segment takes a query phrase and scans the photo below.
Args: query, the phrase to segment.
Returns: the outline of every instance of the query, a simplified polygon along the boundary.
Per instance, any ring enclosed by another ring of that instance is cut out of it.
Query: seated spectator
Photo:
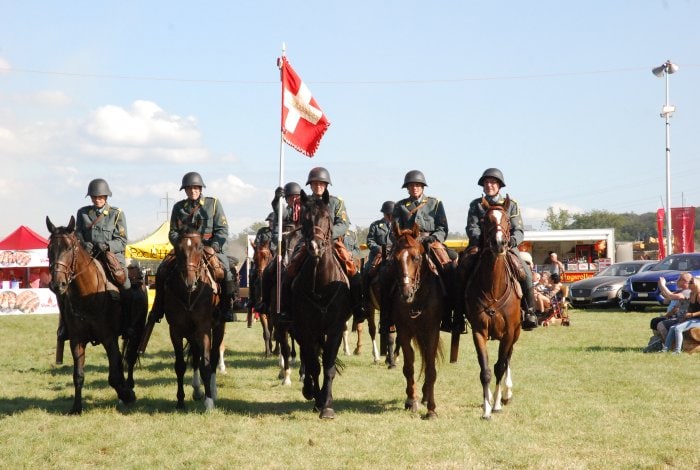
[[[700,327],[700,303],[699,288],[700,280],[697,284],[692,275],[688,283],[690,292],[689,301],[689,307],[687,312],[683,315],[678,315],[676,323],[670,326],[665,341],[662,352],[668,352],[675,343],[674,354],[680,354],[682,349],[683,337],[684,332],[696,327]]]
[[[561,290],[562,286],[559,275],[555,273],[550,275],[547,271],[541,275],[539,282],[534,289],[535,299],[537,314],[541,314],[547,311],[551,308],[552,300]]]
[[[664,299],[670,302],[674,300],[678,301],[674,309],[675,313],[671,318],[664,319],[656,324],[656,329],[665,342],[668,329],[672,326],[677,323],[679,319],[683,319],[688,310],[690,303],[690,296],[691,292],[689,285],[692,275],[688,272],[681,272],[677,282],[678,289],[674,292],[670,292],[666,285],[666,281],[664,277],[659,278],[659,290]]]

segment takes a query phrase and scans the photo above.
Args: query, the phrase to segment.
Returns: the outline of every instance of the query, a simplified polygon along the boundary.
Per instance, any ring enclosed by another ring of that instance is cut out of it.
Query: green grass
[[[248,329],[243,322],[230,324],[226,340],[228,374],[218,376],[219,398],[216,411],[205,414],[202,403],[189,401],[186,412],[175,411],[175,378],[166,322],[157,325],[148,351],[136,373],[137,402],[127,411],[117,409],[115,392],[107,385],[107,365],[102,347],[88,347],[83,416],[66,416],[72,404],[72,364],[67,350],[64,366],[54,366],[56,316],[0,316],[0,372],[0,462],[3,468],[502,468],[700,468],[700,425],[699,402],[700,355],[641,354],[650,334],[647,323],[654,314],[607,311],[573,311],[571,327],[552,326],[522,333],[513,356],[514,401],[490,421],[481,421],[481,387],[471,337],[463,335],[458,363],[440,363],[436,388],[438,420],[425,421],[403,409],[405,383],[400,368],[388,371],[383,364],[372,364],[367,335],[361,356],[341,357],[347,367],[334,383],[336,420],[322,421],[303,398],[295,370],[292,387],[279,385],[276,361],[263,358],[259,323]],[[448,357],[449,337],[443,336],[444,350]]]

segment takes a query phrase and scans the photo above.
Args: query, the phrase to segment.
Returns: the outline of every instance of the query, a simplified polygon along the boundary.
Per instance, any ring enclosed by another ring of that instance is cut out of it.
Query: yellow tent
[[[169,222],[164,222],[157,230],[143,240],[126,245],[125,257],[139,260],[162,260],[173,248],[168,238],[169,228]]]

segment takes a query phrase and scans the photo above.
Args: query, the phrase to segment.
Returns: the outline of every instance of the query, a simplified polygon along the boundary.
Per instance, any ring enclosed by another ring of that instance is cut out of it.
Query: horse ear
[[[485,197],[482,197],[481,201],[481,205],[485,208],[484,209],[488,210],[490,209],[490,205],[486,199]]]
[[[70,233],[71,232],[74,230],[75,226],[75,217],[73,216],[71,216],[67,229]]]
[[[46,216],[46,224],[47,228],[50,233],[54,233],[56,229],[55,225],[51,222],[48,216]]]
[[[329,193],[327,189],[325,189],[323,195],[322,194],[322,199],[325,204],[328,204],[329,202],[330,197]]]
[[[420,234],[420,230],[418,224],[416,223],[415,222],[412,228],[412,235],[414,238],[418,238]]]

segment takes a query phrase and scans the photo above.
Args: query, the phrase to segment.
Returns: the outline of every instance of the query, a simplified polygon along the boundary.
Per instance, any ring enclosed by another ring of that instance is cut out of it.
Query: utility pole
[[[170,215],[170,201],[175,199],[169,197],[169,193],[166,192],[166,197],[160,199],[160,205],[162,208],[162,204],[164,200],[166,205],[166,210],[164,211],[158,211],[157,215],[164,214],[165,214],[165,218],[167,222],[167,219]]]

